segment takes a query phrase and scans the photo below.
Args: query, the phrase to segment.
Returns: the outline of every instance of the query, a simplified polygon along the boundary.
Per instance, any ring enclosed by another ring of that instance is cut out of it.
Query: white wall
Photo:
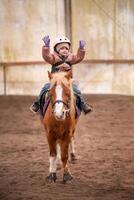
[[[4,94],[4,73],[3,66],[0,65],[0,94]]]
[[[65,16],[64,9],[64,0],[37,0],[39,1],[33,0],[1,0],[0,3],[0,58],[0,62],[30,61],[37,60],[42,60],[41,53],[41,48],[43,44],[42,38],[49,33],[51,40],[52,38],[51,44],[56,36],[60,34],[65,34],[65,25],[64,18],[65,20],[64,14]]]
[[[51,68],[50,65],[45,64],[27,64],[29,61],[43,61],[41,51],[43,43],[42,38],[44,35],[49,34],[51,39],[51,51],[54,42],[54,38],[59,35],[65,34],[66,31],[65,18],[64,0],[37,0],[1,0],[0,3],[0,70],[0,94],[4,94],[4,86],[5,86],[6,94],[31,95],[37,95],[44,84],[48,81],[47,72]],[[118,24],[113,22],[98,6],[101,2],[98,0],[96,6],[92,0],[83,1],[79,0],[71,0],[72,12],[71,18],[72,24],[71,31],[73,51],[76,51],[78,46],[78,39],[85,39],[87,43],[86,50],[87,48],[86,59],[132,59],[134,55],[133,25],[134,21],[134,2],[131,0],[121,0],[117,1],[113,0],[101,0],[103,8]],[[75,79],[78,80],[80,87],[84,93],[110,93],[134,95],[134,64],[86,64],[83,63],[75,65],[73,70]],[[18,65],[12,64],[8,64],[14,62],[22,63]],[[4,83],[4,77],[6,81],[6,86]],[[124,33],[124,23],[126,28]],[[117,28],[117,24],[121,25]],[[7,65],[3,65],[5,61]]]
[[[134,64],[126,65],[128,64],[118,64],[118,65],[111,64],[105,65],[107,64],[86,64],[82,65],[83,64],[74,67],[74,75],[75,79],[79,81],[79,85],[83,92],[86,93],[98,93],[107,94],[111,93],[115,94],[134,95]]]

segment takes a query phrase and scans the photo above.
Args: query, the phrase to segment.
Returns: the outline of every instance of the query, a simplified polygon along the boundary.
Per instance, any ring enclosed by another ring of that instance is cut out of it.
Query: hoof
[[[65,182],[72,180],[73,178],[71,174],[67,171],[68,172],[64,172],[63,177],[63,183],[67,183]]]
[[[74,153],[71,153],[70,156],[70,163],[75,164],[75,162],[77,159]]]
[[[50,173],[46,178],[46,179],[49,183],[56,182],[57,177],[56,174],[57,173]]]

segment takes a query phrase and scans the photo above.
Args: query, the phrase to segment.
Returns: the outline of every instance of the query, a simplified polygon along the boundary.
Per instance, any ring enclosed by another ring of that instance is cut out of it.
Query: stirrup
[[[33,110],[33,105],[31,105],[30,108],[29,108],[32,113],[37,114],[39,113],[39,109],[36,111]]]

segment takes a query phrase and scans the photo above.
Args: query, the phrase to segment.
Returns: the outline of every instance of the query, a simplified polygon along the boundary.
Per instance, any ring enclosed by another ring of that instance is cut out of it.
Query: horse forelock
[[[51,80],[51,88],[57,85],[61,85],[62,87],[62,84],[67,87],[70,91],[70,111],[73,113],[71,114],[73,117],[74,109],[74,94],[72,85],[73,81],[73,80],[72,78],[68,79],[66,76],[67,73],[65,72],[57,72],[59,73],[54,73]]]
[[[66,86],[67,87],[69,87],[70,83],[70,81],[65,77],[66,73],[67,72],[60,72],[58,73],[54,73],[50,82],[51,82],[51,87],[52,87],[57,84],[61,85],[62,84]]]
[[[52,76],[52,78],[50,82],[51,82],[51,85],[50,90],[55,84],[55,86],[59,84],[59,85],[63,85],[62,84],[66,86],[71,92],[72,99],[74,95],[72,86],[73,80],[72,78],[68,79],[66,76],[67,72],[57,72],[59,73],[54,73]]]

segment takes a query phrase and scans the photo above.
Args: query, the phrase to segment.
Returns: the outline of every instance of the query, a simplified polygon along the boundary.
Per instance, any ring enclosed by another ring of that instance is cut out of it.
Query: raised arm
[[[50,39],[48,35],[47,35],[41,40],[43,40],[45,45],[42,47],[42,56],[46,62],[51,63],[49,64],[54,64],[55,60],[55,58],[53,54],[51,53],[50,52]]]
[[[79,47],[77,53],[78,54],[72,54],[72,59],[71,64],[76,64],[80,62],[84,59],[85,55],[85,46],[86,44],[84,40],[80,40],[79,43]]]

